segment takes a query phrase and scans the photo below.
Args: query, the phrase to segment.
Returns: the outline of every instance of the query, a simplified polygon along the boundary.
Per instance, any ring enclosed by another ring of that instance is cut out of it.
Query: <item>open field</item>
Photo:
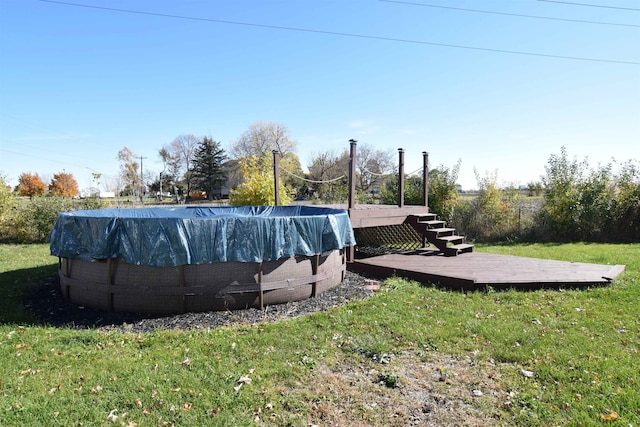
[[[48,245],[0,245],[0,288],[5,296],[0,302],[0,426],[71,425],[177,426],[182,425],[488,425],[554,426],[559,425],[640,425],[640,244],[613,245],[576,243],[481,246],[480,251],[584,262],[627,265],[626,272],[609,286],[577,290],[511,291],[462,294],[396,278],[390,279],[369,299],[302,317],[274,323],[246,324],[187,331],[160,331],[142,334],[101,330],[55,328],[36,323],[21,306],[22,298],[36,287],[40,278],[54,274],[57,260],[48,255]]]

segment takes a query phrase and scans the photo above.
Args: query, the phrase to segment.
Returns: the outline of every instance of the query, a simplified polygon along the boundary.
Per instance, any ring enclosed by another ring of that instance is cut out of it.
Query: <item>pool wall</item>
[[[162,267],[130,264],[118,259],[88,261],[72,258],[59,257],[59,274],[61,290],[67,300],[78,305],[109,311],[132,312],[163,314],[255,308],[301,300],[315,296],[343,282],[346,266],[345,249],[337,249],[318,255],[289,257],[273,261],[253,262],[228,262]]]

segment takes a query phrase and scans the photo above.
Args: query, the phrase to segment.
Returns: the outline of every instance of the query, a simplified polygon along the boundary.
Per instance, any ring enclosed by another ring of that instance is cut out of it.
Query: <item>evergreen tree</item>
[[[221,148],[220,143],[215,141],[210,137],[203,137],[199,142],[196,148],[192,162],[192,169],[194,180],[199,189],[206,192],[208,200],[212,200],[214,196],[214,191],[221,188],[226,179],[226,174],[222,166],[226,159],[225,151]]]

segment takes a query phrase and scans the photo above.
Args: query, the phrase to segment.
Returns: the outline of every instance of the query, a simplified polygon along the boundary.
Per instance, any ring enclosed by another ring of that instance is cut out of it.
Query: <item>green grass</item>
[[[400,358],[409,351],[425,362],[443,355],[471,357],[479,367],[491,366],[497,373],[491,377],[498,383],[494,398],[481,408],[494,425],[640,425],[640,245],[562,244],[483,246],[481,251],[585,262],[627,265],[626,273],[609,286],[579,290],[554,290],[463,293],[447,291],[398,278],[390,279],[373,298],[304,317],[276,323],[179,332],[167,331],[139,334],[56,328],[36,324],[20,307],[21,300],[36,278],[54,274],[56,264],[45,245],[0,245],[0,288],[6,295],[0,303],[0,425],[15,426],[44,425],[153,425],[256,425],[256,416],[267,425],[323,425],[324,404],[349,404],[361,425],[387,425],[390,420],[376,417],[356,399],[347,402],[340,393],[323,395],[324,369],[380,367],[371,360],[386,354]],[[406,381],[391,365],[377,376],[401,385]],[[601,417],[613,412],[619,417],[617,421],[603,421]],[[521,369],[535,373],[533,378],[523,377]],[[393,392],[388,386],[381,385],[378,393]],[[251,378],[238,388],[240,377]],[[113,424],[107,416],[120,416]]]

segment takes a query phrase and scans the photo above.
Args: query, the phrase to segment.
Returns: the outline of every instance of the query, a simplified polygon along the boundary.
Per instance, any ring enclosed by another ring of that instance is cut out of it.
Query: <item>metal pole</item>
[[[280,206],[281,202],[280,198],[279,179],[279,153],[277,150],[273,150],[273,162],[274,184],[275,206]]]
[[[423,154],[423,206],[428,208],[428,197],[429,179],[428,154],[425,150],[422,154]]]
[[[351,209],[355,207],[355,200],[356,190],[355,186],[356,176],[356,152],[357,140],[349,139],[350,147],[349,170],[349,181],[348,204],[348,208]]]
[[[404,150],[401,148],[398,149],[399,154],[398,185],[398,207],[404,207]]]

